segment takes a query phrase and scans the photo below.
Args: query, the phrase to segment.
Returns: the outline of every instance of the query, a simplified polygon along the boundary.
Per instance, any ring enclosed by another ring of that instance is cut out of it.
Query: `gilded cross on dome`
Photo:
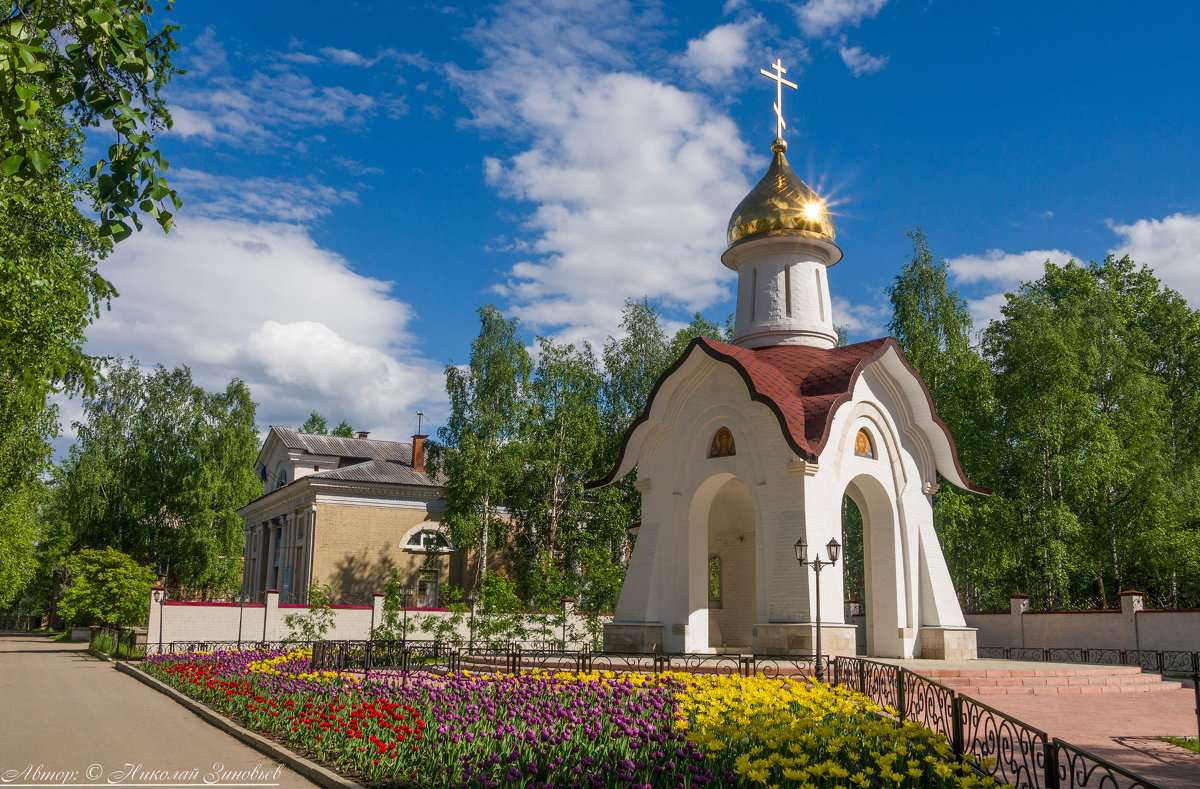
[[[782,134],[786,126],[782,112],[782,87],[785,85],[793,89],[799,88],[796,84],[783,78],[787,70],[782,67],[781,60],[777,58],[776,62],[771,67],[775,73],[770,72],[765,69],[760,69],[760,73],[777,83],[777,97],[773,106],[777,119],[777,138],[782,140]]]

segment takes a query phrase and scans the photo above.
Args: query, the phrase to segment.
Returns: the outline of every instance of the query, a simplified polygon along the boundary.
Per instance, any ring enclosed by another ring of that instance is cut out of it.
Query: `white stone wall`
[[[173,642],[190,641],[238,641],[240,620],[240,640],[250,642],[283,640],[290,633],[285,618],[290,614],[306,614],[307,605],[279,605],[277,592],[269,592],[266,604],[240,606],[233,603],[156,602],[152,593],[147,631],[148,653],[156,653],[160,641],[165,647]],[[324,637],[333,640],[363,640],[369,638],[371,628],[382,623],[384,615],[383,595],[376,595],[374,606],[333,606],[333,627]],[[419,627],[422,621],[446,620],[454,616],[451,612],[432,609],[410,609],[408,619],[408,637],[412,639],[433,639],[435,634],[432,629]],[[589,625],[610,620],[610,615],[579,612],[568,606],[567,635],[588,633]],[[458,636],[465,641],[470,635],[470,614],[465,614],[456,629]]]
[[[966,621],[972,627],[978,628],[978,643],[981,647],[1073,648],[1143,650],[1200,651],[1200,610],[1143,610],[1140,596],[1135,595],[1122,595],[1122,610],[1035,612],[1026,610],[1027,606],[1014,604],[1008,613],[973,612],[966,615]]]

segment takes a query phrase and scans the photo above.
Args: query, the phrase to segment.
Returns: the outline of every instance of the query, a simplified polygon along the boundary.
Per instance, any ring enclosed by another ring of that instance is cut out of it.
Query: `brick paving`
[[[1160,741],[1157,737],[1166,735],[1195,737],[1198,733],[1196,698],[1188,680],[1182,686],[1154,692],[1079,694],[976,695],[967,691],[963,693],[1066,742],[1079,747],[1168,789],[1200,789],[1200,755]],[[1067,676],[1072,670],[1084,673],[1096,667],[1068,664],[996,660],[957,661],[887,660],[920,673],[934,673],[938,670],[1000,672],[1010,671],[1049,672],[1046,676]]]

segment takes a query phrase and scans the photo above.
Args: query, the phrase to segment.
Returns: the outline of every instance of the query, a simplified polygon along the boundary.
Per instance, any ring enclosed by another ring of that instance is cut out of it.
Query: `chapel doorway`
[[[843,579],[845,618],[846,623],[855,625],[856,630],[856,654],[866,655],[865,581],[863,526],[861,511],[850,496],[843,495],[841,510],[843,557],[842,569]]]
[[[750,491],[741,480],[732,477],[718,488],[709,507],[707,524],[708,538],[707,570],[708,576],[709,646],[712,650],[738,653],[752,651],[753,629],[756,619],[757,601],[755,513]]]
[[[895,507],[884,485],[873,476],[862,475],[849,482],[843,497],[842,518],[844,555],[843,576],[847,598],[860,600],[861,615],[847,620],[861,626],[857,632],[858,652],[879,657],[903,657],[905,653],[904,634],[909,631],[916,633],[905,591],[908,568],[900,537]]]

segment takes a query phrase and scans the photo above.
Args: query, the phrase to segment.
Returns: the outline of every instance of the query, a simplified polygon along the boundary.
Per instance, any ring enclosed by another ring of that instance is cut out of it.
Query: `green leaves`
[[[87,168],[88,176],[99,188],[95,196],[103,236],[117,242],[132,233],[130,225],[141,228],[139,212],[152,214],[164,230],[171,229],[171,216],[163,211],[167,199],[176,211],[180,201],[165,185],[166,163],[153,145],[152,129],[171,126],[171,117],[158,92],[177,72],[170,59],[177,48],[171,25],[152,32],[148,23],[155,6],[150,0],[47,0],[34,4],[20,4],[0,33],[0,178],[22,188],[62,167],[70,171],[80,167],[79,161],[64,161],[35,143],[49,125],[68,124],[78,131],[88,126],[107,125],[120,138],[119,151]]]

